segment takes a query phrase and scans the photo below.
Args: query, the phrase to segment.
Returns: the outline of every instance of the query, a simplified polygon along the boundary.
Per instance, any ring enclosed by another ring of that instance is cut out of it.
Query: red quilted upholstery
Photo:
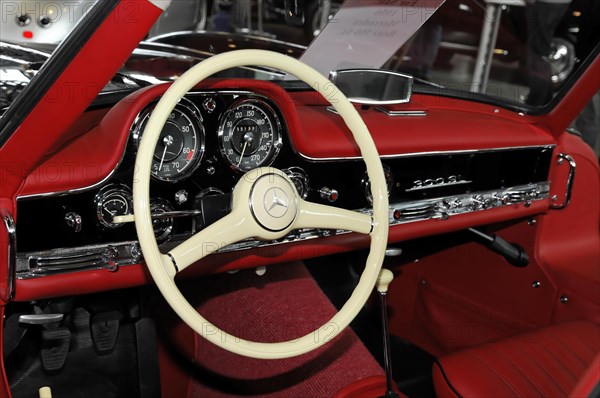
[[[581,321],[554,325],[499,341],[461,351],[440,359],[434,367],[434,382],[437,395],[443,397],[565,397],[571,394],[600,351],[600,326],[589,322]]]

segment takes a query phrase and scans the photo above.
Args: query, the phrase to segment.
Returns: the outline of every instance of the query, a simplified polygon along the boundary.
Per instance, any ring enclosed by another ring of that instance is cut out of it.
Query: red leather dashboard
[[[550,145],[555,144],[553,137],[543,130],[527,123],[526,117],[491,106],[455,99],[415,95],[411,104],[395,106],[392,110],[426,110],[427,116],[401,117],[390,117],[372,107],[360,112],[375,141],[382,156],[434,152],[479,150],[484,149]],[[55,154],[28,176],[17,196],[22,197],[79,189],[96,184],[108,177],[120,161],[130,134],[130,128],[139,112],[149,103],[162,95],[170,85],[164,84],[139,90],[115,105],[106,115],[99,124],[86,133],[82,125],[81,136]],[[266,96],[274,101],[282,111],[295,150],[303,156],[313,159],[356,157],[360,154],[341,118],[327,109],[327,102],[317,93],[288,93],[278,85],[260,81],[236,79],[204,82],[198,89],[226,89],[245,90]]]

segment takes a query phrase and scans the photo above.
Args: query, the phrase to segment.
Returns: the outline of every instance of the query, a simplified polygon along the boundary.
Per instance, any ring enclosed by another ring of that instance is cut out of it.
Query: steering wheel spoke
[[[173,249],[166,255],[170,257],[177,272],[181,272],[192,264],[226,246],[251,237],[252,223],[248,221],[247,217],[241,216],[236,212],[232,212],[223,218],[210,225]]]
[[[299,204],[299,209],[298,216],[294,224],[294,228],[309,228],[332,229],[338,229],[347,230],[364,234],[369,234],[372,230],[373,224],[371,216],[353,211],[301,200]]]

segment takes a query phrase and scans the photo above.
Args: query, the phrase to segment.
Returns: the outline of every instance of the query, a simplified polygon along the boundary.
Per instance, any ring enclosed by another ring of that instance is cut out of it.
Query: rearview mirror
[[[330,72],[329,78],[350,101],[354,103],[372,105],[389,105],[409,102],[411,97],[413,80],[411,76],[391,71],[374,69],[344,69]]]

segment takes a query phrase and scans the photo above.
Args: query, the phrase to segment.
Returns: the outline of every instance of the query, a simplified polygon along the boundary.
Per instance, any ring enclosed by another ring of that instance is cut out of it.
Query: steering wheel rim
[[[334,338],[350,324],[366,302],[377,280],[384,258],[388,234],[388,205],[387,190],[383,170],[376,147],[366,126],[355,108],[334,85],[314,69],[291,57],[265,50],[239,50],[213,56],[194,66],[175,81],[157,103],[147,124],[138,150],[133,187],[135,225],[142,252],[149,271],[165,299],[182,320],[197,333],[219,347],[237,354],[258,359],[273,359],[297,356],[318,348]],[[296,195],[293,201],[286,202],[286,210],[297,203],[295,219],[284,225],[263,225],[259,221],[252,206],[262,203],[266,208],[267,191],[283,190],[285,198],[295,193],[295,186],[284,173],[272,168],[259,168],[246,173],[234,190],[231,214],[199,232],[167,254],[161,254],[154,235],[151,218],[149,190],[152,158],[158,137],[169,115],[182,97],[201,81],[220,71],[239,66],[266,66],[287,72],[309,84],[332,104],[351,131],[363,157],[371,183],[373,198],[373,216],[367,219],[358,213],[304,201]],[[250,341],[236,337],[216,327],[196,311],[183,296],[175,284],[174,278],[179,271],[204,257],[220,245],[206,247],[204,239],[211,232],[211,242],[227,242],[244,236],[231,236],[250,227],[252,236],[266,240],[284,236],[292,229],[308,227],[326,227],[335,221],[335,227],[369,234],[371,238],[370,250],[363,273],[353,293],[337,314],[316,330],[299,338],[283,342],[269,343]],[[239,225],[229,225],[240,217]],[[323,212],[329,211],[326,222]]]

